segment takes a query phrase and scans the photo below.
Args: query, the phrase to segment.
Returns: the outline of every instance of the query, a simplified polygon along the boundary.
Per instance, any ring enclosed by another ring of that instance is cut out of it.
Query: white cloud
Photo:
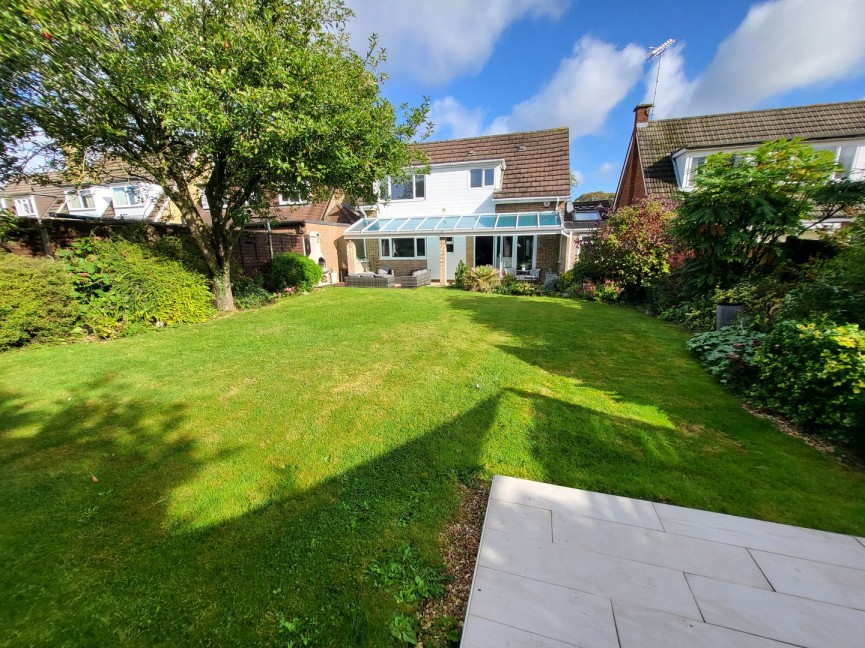
[[[584,173],[579,170],[571,170],[572,182],[575,183],[574,186],[580,186],[584,183],[585,179]]]
[[[620,50],[611,44],[585,35],[575,44],[572,56],[562,60],[557,71],[536,95],[516,105],[510,115],[498,118],[493,123],[495,129],[505,131],[531,130],[566,125],[570,127],[572,138],[597,132],[602,128],[608,114],[628,93],[641,77],[646,49],[630,43]]]
[[[774,0],[752,6],[738,28],[721,43],[711,64],[692,81],[684,74],[682,49],[673,49],[664,55],[655,117],[703,114],[749,109],[774,96],[796,89],[816,86],[863,74],[865,63],[865,40],[862,29],[865,24],[865,2],[858,0]],[[655,73],[649,73],[647,99],[651,100]]]
[[[487,126],[483,126],[484,110],[465,108],[452,96],[433,102],[433,121],[438,125],[449,125],[456,132],[480,134],[493,134],[568,126],[572,138],[598,132],[602,129],[608,114],[640,80],[644,66],[645,48],[630,43],[621,49],[609,43],[590,37],[583,37],[574,45],[573,55],[562,60],[557,70],[548,82],[533,96],[515,106],[509,114],[496,117]]]
[[[438,132],[442,127],[447,128],[448,136],[452,138],[472,137],[481,134],[484,129],[484,120],[485,112],[483,108],[466,108],[451,96],[433,101],[430,107],[430,119]]]
[[[615,163],[607,161],[603,163],[599,166],[597,170],[597,175],[604,176],[608,175],[618,167]]]
[[[368,37],[373,33],[379,34],[380,44],[388,50],[387,70],[412,73],[419,81],[429,84],[443,84],[459,76],[479,72],[487,62],[498,39],[511,24],[524,19],[559,18],[571,0],[485,0],[481,2],[468,2],[464,0],[436,0],[428,2],[410,2],[406,0],[377,0],[373,1],[349,0],[348,4],[357,14],[349,26],[354,47],[359,51],[365,51]]]

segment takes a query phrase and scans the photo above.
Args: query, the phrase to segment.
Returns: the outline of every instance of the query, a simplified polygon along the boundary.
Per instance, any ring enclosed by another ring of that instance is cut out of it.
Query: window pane
[[[455,252],[454,251],[454,241],[452,237],[448,237],[447,239],[446,237],[446,252],[451,253]]]
[[[417,256],[420,257],[426,256],[425,243],[425,238],[418,238],[416,240]]]
[[[470,172],[470,187],[477,188],[482,186],[482,169],[471,169]]]
[[[421,198],[425,197],[425,175],[416,175],[415,178],[415,198]]]
[[[519,214],[517,223],[518,227],[538,227],[538,218],[537,214],[530,213]]]
[[[413,197],[411,179],[406,182],[392,182],[391,189],[391,196],[393,200],[399,200],[412,199]]]
[[[31,198],[24,198],[22,199],[16,199],[15,202],[16,214],[20,216],[27,215],[35,215],[35,209]]]
[[[497,228],[512,228],[516,226],[516,215],[500,215],[498,218]]]
[[[414,239],[393,239],[393,257],[415,257],[415,252]]]
[[[91,209],[95,207],[95,202],[94,198],[92,194],[85,194],[81,196],[81,203],[84,209]]]
[[[350,242],[355,246],[355,255],[358,260],[366,260],[366,252],[365,241],[356,239]]]
[[[857,147],[853,146],[841,146],[839,148],[838,163],[843,167],[844,171],[836,175],[836,177],[846,177],[853,169],[855,159],[857,150]]]
[[[555,212],[546,212],[540,214],[540,226],[556,226],[560,224],[558,214]],[[597,212],[593,212],[592,215],[593,219],[597,218]]]
[[[390,239],[381,239],[381,254],[383,257],[387,257],[391,256],[390,251]]]
[[[494,186],[494,168],[484,169],[484,186]]]

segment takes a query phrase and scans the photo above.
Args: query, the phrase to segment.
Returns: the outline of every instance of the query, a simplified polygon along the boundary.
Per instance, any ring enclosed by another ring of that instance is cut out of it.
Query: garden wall
[[[71,245],[75,240],[93,235],[105,235],[131,227],[139,227],[143,224],[138,221],[116,221],[109,223],[102,221],[84,221],[69,219],[45,219],[40,226],[35,220],[23,219],[18,221],[19,226],[6,249],[14,254],[29,256],[47,256],[49,248],[52,254]],[[303,236],[285,233],[243,232],[231,257],[247,276],[256,276],[271,258],[271,248],[274,255],[284,252],[306,253]],[[148,222],[148,226],[159,236],[167,235],[184,236],[188,233],[184,225],[153,222]]]

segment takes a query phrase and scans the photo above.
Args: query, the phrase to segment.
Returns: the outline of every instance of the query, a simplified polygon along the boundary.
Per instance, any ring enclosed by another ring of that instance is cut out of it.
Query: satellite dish
[[[574,210],[574,206],[572,201],[568,201],[565,206],[566,213],[571,214]]]

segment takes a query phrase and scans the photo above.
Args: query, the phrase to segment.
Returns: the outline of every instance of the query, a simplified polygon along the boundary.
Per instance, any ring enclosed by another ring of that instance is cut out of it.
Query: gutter
[[[499,198],[493,197],[492,202],[495,204],[520,204],[538,202],[553,202],[566,201],[570,199],[570,196],[538,196],[534,197],[527,197]]]

